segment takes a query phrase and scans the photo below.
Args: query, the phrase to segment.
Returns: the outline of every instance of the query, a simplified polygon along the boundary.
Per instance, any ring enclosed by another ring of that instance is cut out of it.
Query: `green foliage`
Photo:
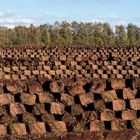
[[[60,32],[60,40],[61,44],[66,45],[71,45],[72,39],[70,28],[70,25],[65,21],[63,22],[62,23],[60,27],[59,34]]]
[[[118,25],[117,27],[116,25],[115,36],[115,43],[118,45],[126,45],[128,40],[127,39],[127,34],[124,26],[122,25]]]
[[[138,45],[140,42],[140,27],[139,29],[136,25],[132,24],[128,24],[127,29],[128,41],[129,45]]]
[[[40,42],[41,44],[46,45],[44,44],[50,45],[51,43],[51,39],[49,26],[46,24],[42,25],[40,25],[39,30],[41,35]]]
[[[115,32],[108,23],[85,23],[83,22],[79,23],[75,21],[74,20],[71,24],[65,21],[62,22],[56,22],[52,25],[46,24],[38,26],[34,26],[32,23],[29,27],[23,26],[16,26],[16,27],[12,29],[5,27],[0,26],[0,45],[23,45],[27,44],[32,45],[140,45],[140,28],[137,26],[133,24],[128,24],[126,28],[122,25],[117,25],[115,28]]]

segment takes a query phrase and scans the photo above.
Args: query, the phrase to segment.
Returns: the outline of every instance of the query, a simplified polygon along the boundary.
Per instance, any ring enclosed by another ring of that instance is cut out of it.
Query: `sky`
[[[65,20],[69,22],[75,21],[82,22],[107,22],[113,26],[117,25],[122,24],[126,26],[128,23],[132,23],[137,25],[140,26],[140,0],[0,0],[0,24],[1,26],[5,26],[12,27],[18,25],[24,25],[28,26],[31,24],[38,25],[46,23],[52,24],[56,21],[60,22]]]

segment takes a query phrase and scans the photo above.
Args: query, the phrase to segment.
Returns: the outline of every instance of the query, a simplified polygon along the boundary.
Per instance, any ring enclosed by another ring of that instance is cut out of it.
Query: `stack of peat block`
[[[33,77],[39,77],[37,76],[47,77],[51,79],[56,79],[73,77],[75,75],[78,77],[88,77],[108,79],[109,78],[126,78],[124,79],[133,78],[140,78],[140,47],[136,46],[130,46],[132,47],[124,46],[108,47],[90,46],[86,47],[82,46],[64,47],[66,46],[58,47],[50,47],[48,46],[44,47],[20,46],[12,47],[6,46],[8,47],[0,47],[1,52],[0,69],[0,79],[5,79],[22,80],[29,79]]]
[[[0,137],[13,136],[19,136],[17,137],[40,135],[38,136],[53,134],[63,135],[64,134],[95,133],[93,134],[108,132],[120,132],[129,130],[138,131],[140,130],[140,57],[140,47],[136,46],[116,47],[82,46],[64,47],[66,46],[56,47],[21,46],[7,47],[4,46],[0,48],[0,127]]]

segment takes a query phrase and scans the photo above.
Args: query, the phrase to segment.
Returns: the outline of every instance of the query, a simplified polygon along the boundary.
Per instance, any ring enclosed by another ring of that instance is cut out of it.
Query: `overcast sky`
[[[12,26],[19,25],[29,25],[32,23],[38,25],[38,24],[49,23],[51,24],[57,21],[67,20],[68,22],[75,21],[73,20],[80,22],[109,22],[112,26],[117,24],[121,24],[125,25],[130,22],[135,24],[140,25],[140,0],[0,0],[0,25],[4,25],[12,27]]]

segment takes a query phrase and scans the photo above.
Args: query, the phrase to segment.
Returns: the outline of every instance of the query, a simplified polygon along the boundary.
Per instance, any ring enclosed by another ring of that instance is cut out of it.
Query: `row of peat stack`
[[[40,77],[36,79],[22,80],[1,80],[0,83],[0,136],[13,135],[17,135],[21,136],[29,134],[37,134],[41,135],[47,132],[60,133],[75,132],[73,133],[86,132],[98,132],[115,131],[136,130],[140,130],[140,79],[105,79],[83,78],[75,78],[55,80],[51,80],[47,78]]]
[[[46,77],[52,79],[69,78],[75,75],[78,77],[84,77],[101,78],[105,79],[112,78],[122,78],[126,79],[131,78],[140,78],[140,47],[136,46],[130,46],[122,47],[116,46],[116,47],[82,46],[69,47],[67,46],[60,46],[54,47],[48,46],[39,48],[34,46],[30,47],[16,46],[18,47],[11,47],[9,50],[9,47],[0,48],[0,79],[4,79],[9,80],[11,79],[16,80],[23,80],[28,79],[39,76]]]

